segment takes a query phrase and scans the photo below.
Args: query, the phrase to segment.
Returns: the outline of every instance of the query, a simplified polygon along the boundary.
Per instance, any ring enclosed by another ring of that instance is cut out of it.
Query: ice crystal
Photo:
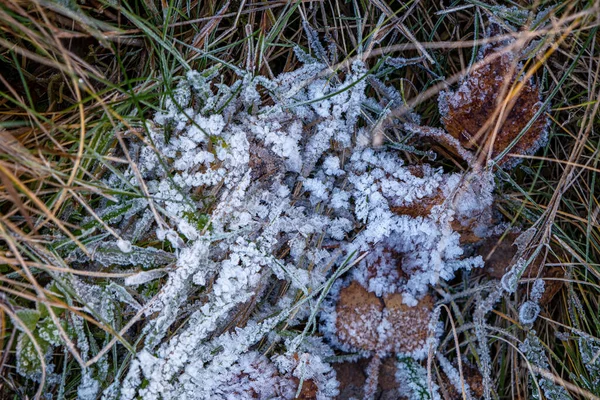
[[[578,339],[578,343],[580,348],[580,353],[582,357],[582,361],[586,367],[590,377],[590,387],[592,388],[597,387],[600,383],[600,363],[599,359],[600,355],[600,343],[597,339],[593,340],[589,335],[580,334]]]
[[[132,250],[132,246],[130,242],[126,240],[120,239],[117,242],[117,247],[124,253],[130,253]]]
[[[540,312],[540,305],[533,301],[529,300],[522,304],[519,310],[519,319],[522,324],[532,324],[537,318]]]
[[[545,290],[545,285],[543,279],[536,279],[533,284],[530,295],[530,300],[525,301],[519,309],[519,319],[522,324],[533,324],[537,318],[541,310],[539,302],[543,295]]]
[[[530,295],[531,300],[536,302],[540,300],[542,297],[545,291],[545,283],[543,279],[536,279],[533,284]]]
[[[323,400],[333,398],[339,393],[337,380],[335,378],[336,374],[331,365],[324,360],[326,357],[330,357],[334,355],[332,350],[326,345],[317,339],[308,339],[296,349],[296,346],[290,344],[287,346],[289,350],[284,354],[276,357],[274,361],[280,372],[292,378],[294,382],[298,382],[296,392],[310,391],[310,385],[317,389],[314,394],[314,398]]]

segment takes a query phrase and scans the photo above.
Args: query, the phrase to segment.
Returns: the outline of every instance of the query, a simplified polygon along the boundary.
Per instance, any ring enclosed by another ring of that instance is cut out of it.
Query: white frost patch
[[[370,148],[369,124],[399,104],[401,97],[396,91],[373,79],[387,99],[377,100],[367,98],[367,68],[361,61],[354,62],[341,79],[319,60],[314,60],[297,50],[306,65],[272,79],[240,73],[241,79],[229,86],[218,82],[217,71],[189,72],[163,103],[163,109],[147,125],[149,146],[134,143],[133,152],[151,198],[136,201],[128,212],[117,214],[125,201],[105,206],[102,211],[123,237],[149,244],[147,248],[170,255],[160,268],[148,268],[125,279],[129,287],[153,288],[156,279],[165,275],[157,292],[149,294],[144,307],[144,343],[123,379],[120,397],[126,399],[294,398],[302,380],[316,385],[319,400],[339,395],[335,372],[326,360],[334,355],[328,344],[318,341],[309,333],[319,325],[317,315],[332,273],[342,268],[349,257],[371,252],[350,274],[378,296],[401,292],[403,301],[413,306],[439,281],[452,279],[456,271],[481,266],[481,257],[465,257],[456,225],[482,236],[487,235],[494,183],[492,175],[450,174],[425,164],[407,165],[397,150]],[[143,213],[146,223],[128,234],[128,220]],[[122,239],[116,245],[122,253],[139,250]],[[129,166],[123,173],[133,185],[139,184]],[[391,326],[372,327],[393,336]],[[258,343],[271,352],[266,356],[255,350]],[[295,337],[283,341],[280,329]],[[118,187],[120,180],[113,177],[106,181]],[[115,385],[104,395],[113,396]],[[132,191],[125,184],[117,189]]]
[[[132,245],[130,241],[122,239],[118,239],[117,242],[117,247],[124,253],[130,253],[132,250]]]

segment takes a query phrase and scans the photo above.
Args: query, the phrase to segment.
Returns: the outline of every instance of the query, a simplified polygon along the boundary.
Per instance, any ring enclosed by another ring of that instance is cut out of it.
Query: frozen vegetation
[[[46,355],[48,381],[57,379],[48,356],[66,334],[74,339],[83,367],[79,398],[128,399],[291,399],[303,393],[308,398],[331,399],[340,393],[332,363],[339,354],[373,358],[370,368],[376,378],[379,359],[391,355],[398,357],[396,377],[407,398],[439,398],[437,385],[429,383],[422,362],[434,349],[440,336],[439,311],[432,290],[439,282],[453,279],[457,271],[483,267],[483,259],[468,249],[468,244],[498,232],[497,220],[493,224],[494,180],[492,169],[475,162],[473,154],[441,129],[421,127],[417,114],[410,114],[400,125],[408,133],[450,144],[464,160],[468,172],[448,172],[425,163],[408,163],[396,148],[372,146],[372,129],[377,121],[386,120],[390,109],[401,105],[400,94],[370,73],[361,61],[354,61],[342,75],[328,66],[329,53],[315,41],[313,58],[298,48],[296,54],[304,66],[270,79],[239,71],[239,80],[229,86],[219,82],[219,69],[187,72],[164,102],[162,109],[143,127],[141,137],[128,139],[128,158],[134,162],[124,168],[116,166],[104,177],[104,184],[118,193],[113,201],[104,200],[95,211],[113,233],[96,236],[88,255],[74,248],[69,256],[73,263],[115,265],[133,274],[102,287],[73,276],[48,289],[86,305],[86,310],[111,326],[122,317],[115,315],[116,305],[134,320],[144,320],[142,333],[121,369],[121,375],[108,389],[100,389],[108,368],[107,355],[98,349],[112,346],[110,333],[97,343],[90,341],[80,318],[62,335],[52,323],[53,317],[43,310],[32,317],[45,346],[36,350],[25,334],[21,338],[18,370],[40,381],[38,350]],[[518,313],[522,324],[533,324],[540,311],[538,303],[545,286],[535,281],[533,294]],[[450,382],[468,398],[474,398],[469,388],[461,385],[461,371],[440,353],[436,359]],[[487,360],[484,317],[503,290],[499,285],[496,296],[480,300],[483,307],[477,336],[484,364]],[[543,360],[544,352],[531,336],[520,349]],[[541,389],[564,395],[554,384],[542,380]],[[447,92],[443,104],[460,101]],[[89,235],[98,235],[92,216]],[[364,393],[373,394],[373,381]],[[351,303],[360,295],[364,303]],[[457,92],[464,96],[465,83]]]

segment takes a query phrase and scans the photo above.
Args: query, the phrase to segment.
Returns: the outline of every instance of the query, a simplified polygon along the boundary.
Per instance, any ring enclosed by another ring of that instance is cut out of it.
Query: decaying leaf
[[[339,400],[344,400],[353,398],[360,399],[364,398],[364,391],[367,378],[365,371],[367,370],[371,359],[362,359],[354,362],[343,362],[334,364],[337,378],[340,384],[340,392],[336,399]],[[375,398],[382,400],[406,400],[406,397],[401,396],[399,390],[400,385],[396,380],[395,375],[397,370],[396,363],[396,358],[392,356],[382,360],[380,364]]]
[[[284,171],[284,167],[281,158],[277,157],[272,151],[267,148],[258,145],[252,142],[249,147],[249,166],[251,169],[251,179],[254,181],[259,180],[263,180],[267,181],[273,178],[278,173]]]
[[[501,279],[512,267],[513,259],[518,250],[514,243],[521,233],[509,233],[503,238],[497,236],[493,236],[485,240],[478,251],[485,261],[483,272],[492,278]],[[521,277],[523,279],[550,278],[545,281],[545,290],[538,302],[542,305],[548,304],[563,286],[563,281],[551,279],[554,278],[564,278],[564,271],[562,267],[546,267],[542,263],[543,255],[540,256],[526,268]],[[521,285],[519,288],[524,295],[527,289],[526,285]],[[557,262],[557,260],[549,253],[550,262]]]
[[[525,79],[524,67],[518,61],[518,55],[510,46],[512,42],[487,44],[480,52],[476,66],[466,77],[455,92],[449,91],[440,93],[439,106],[442,119],[448,133],[459,140],[466,149],[481,149],[484,163],[489,151],[492,159],[496,157],[518,138],[523,129],[534,120],[529,128],[508,153],[519,155],[531,154],[541,147],[547,140],[547,118],[543,115],[535,119],[542,106],[539,89],[532,79]],[[518,163],[518,159],[507,154],[499,161],[499,165],[509,169]]]
[[[355,280],[346,287],[341,290],[336,309],[337,316],[336,327],[336,334],[340,342],[354,348],[372,353],[385,354],[392,352],[401,353],[413,353],[423,349],[429,334],[429,325],[433,304],[432,296],[425,296],[414,308],[402,303],[402,294],[395,293],[379,297],[368,291]]]
[[[481,398],[484,393],[482,374],[478,371],[477,367],[463,360],[462,363],[462,370],[465,383],[474,398]],[[440,376],[439,383],[441,395],[444,400],[452,400],[463,399],[462,395],[452,383],[446,374],[442,371],[440,371]],[[453,361],[453,366],[458,367],[457,361]]]

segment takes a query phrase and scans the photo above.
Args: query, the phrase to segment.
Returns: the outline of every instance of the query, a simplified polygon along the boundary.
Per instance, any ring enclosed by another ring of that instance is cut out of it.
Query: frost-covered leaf
[[[125,278],[124,284],[127,286],[137,286],[151,281],[159,278],[165,275],[165,271],[161,270],[152,270],[148,271],[141,271],[134,274]]]
[[[431,382],[428,378],[427,370],[415,360],[409,357],[399,357],[397,367],[396,378],[400,384],[400,394],[410,399],[421,400],[440,400],[441,398],[438,392],[439,388],[435,383]]]
[[[17,371],[22,375],[33,379],[38,380],[41,375],[42,362],[31,337],[22,331],[17,338],[16,356],[17,364]],[[52,372],[54,366],[51,362],[51,354],[54,348],[62,343],[59,332],[53,321],[48,317],[37,322],[36,329],[32,331],[32,336],[43,355],[48,373]]]
[[[547,142],[547,119],[543,114],[536,118],[541,109],[540,90],[531,77],[526,79],[517,53],[506,48],[511,43],[488,44],[481,49],[477,61],[481,63],[471,71],[455,91],[441,92],[439,99],[439,106],[443,122],[448,132],[462,143],[467,149],[481,149],[486,155],[489,150],[492,158],[496,157],[514,141],[516,142],[509,152],[517,155],[532,154]],[[505,167],[513,167],[520,159],[506,155],[498,163]],[[532,122],[522,137],[518,135]]]
[[[565,400],[572,399],[568,391],[562,386],[538,374],[532,374],[529,380],[532,388],[532,398],[537,399],[546,398],[550,400]],[[519,346],[519,350],[527,357],[528,362],[543,370],[549,370],[549,362],[545,350],[536,334],[535,330],[530,330],[524,342]],[[543,392],[543,397],[538,388],[538,384]],[[534,376],[537,380],[537,384],[533,382]]]
[[[17,370],[21,375],[31,377],[41,373],[41,361],[39,356],[33,343],[29,337],[22,332],[17,339],[16,357],[17,361]],[[48,343],[36,338],[37,342],[44,355],[45,353],[46,355],[50,347]]]
[[[348,286],[340,289],[337,301],[323,317],[326,321],[325,330],[326,334],[343,349],[347,351],[360,351],[375,354],[400,353],[413,355],[418,358],[423,357],[427,351],[426,344],[431,332],[429,328],[433,304],[432,297],[426,296],[413,307],[403,304],[402,295],[396,293],[392,293],[379,297],[368,291],[356,281],[352,281]]]
[[[126,249],[130,251],[124,252],[117,244],[101,246],[95,247],[93,251],[94,260],[105,266],[118,265],[141,265],[146,268],[167,264],[175,260],[174,255],[162,250],[149,247],[144,248],[136,246],[130,245]]]

